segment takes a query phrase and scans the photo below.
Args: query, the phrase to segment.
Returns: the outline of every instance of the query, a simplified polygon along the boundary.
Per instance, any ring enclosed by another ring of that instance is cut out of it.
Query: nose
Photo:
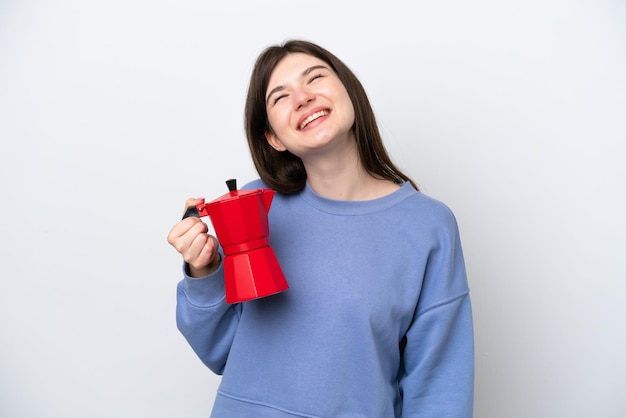
[[[298,110],[306,106],[310,103],[314,101],[315,97],[313,94],[305,89],[300,89],[295,95],[295,100],[296,109]]]

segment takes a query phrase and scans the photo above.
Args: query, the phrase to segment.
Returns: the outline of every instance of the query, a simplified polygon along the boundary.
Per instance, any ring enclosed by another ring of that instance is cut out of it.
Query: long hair
[[[408,181],[418,191],[417,185],[393,164],[384,146],[373,111],[364,88],[353,72],[339,59],[329,51],[311,42],[300,40],[290,40],[281,45],[270,46],[261,53],[253,67],[245,107],[245,130],[254,165],[262,181],[269,187],[282,194],[293,194],[302,190],[306,184],[307,174],[302,160],[288,151],[277,151],[268,144],[265,133],[271,130],[268,119],[265,97],[270,77],[277,64],[287,55],[293,53],[304,53],[315,57],[325,62],[336,74],[345,87],[352,102],[355,113],[355,120],[352,128],[363,167],[371,175],[378,178],[386,179],[398,184]]]

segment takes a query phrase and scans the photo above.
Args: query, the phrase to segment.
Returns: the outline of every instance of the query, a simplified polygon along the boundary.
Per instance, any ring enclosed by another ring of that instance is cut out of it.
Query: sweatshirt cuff
[[[221,263],[216,271],[206,276],[198,278],[189,277],[187,263],[183,263],[183,280],[180,282],[180,286],[184,292],[189,302],[196,306],[209,307],[225,301],[225,290],[223,268],[223,263]]]

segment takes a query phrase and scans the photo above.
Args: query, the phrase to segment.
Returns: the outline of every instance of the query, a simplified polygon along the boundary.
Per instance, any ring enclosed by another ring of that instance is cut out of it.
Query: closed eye
[[[314,81],[319,78],[324,77],[324,75],[320,73],[315,75],[309,79],[309,83],[313,82]]]
[[[273,103],[274,104],[278,103],[280,100],[288,96],[286,95],[288,94],[282,94],[284,95],[280,95],[274,98]]]

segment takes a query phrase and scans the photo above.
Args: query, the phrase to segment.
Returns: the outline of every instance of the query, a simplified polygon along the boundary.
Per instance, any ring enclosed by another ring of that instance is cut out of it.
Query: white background
[[[293,37],[315,41],[338,55],[355,71],[368,91],[389,150],[398,165],[419,183],[423,191],[447,203],[458,216],[474,303],[477,366],[475,416],[483,418],[626,417],[626,232],[624,186],[626,179],[626,3],[600,0],[308,2],[282,1],[3,0],[0,4],[0,171],[1,175],[0,416],[10,418],[207,417],[218,381],[195,356],[175,327],[175,286],[181,275],[181,259],[166,242],[167,231],[179,219],[187,196],[216,197],[226,192],[224,180],[236,176],[242,183],[255,177],[243,135],[243,105],[250,69],[258,53],[268,45]]]

